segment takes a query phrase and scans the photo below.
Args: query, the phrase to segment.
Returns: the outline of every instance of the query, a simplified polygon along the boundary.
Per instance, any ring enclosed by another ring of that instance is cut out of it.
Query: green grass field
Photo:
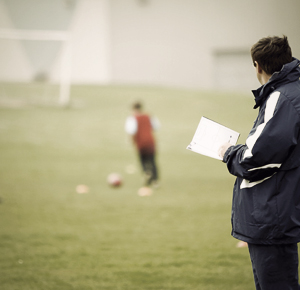
[[[46,290],[50,289],[69,290],[213,290],[254,289],[251,267],[247,249],[235,248],[238,241],[230,236],[231,227],[230,220],[233,179],[222,162],[192,152],[185,149],[191,140],[201,117],[206,116],[241,133],[240,142],[244,142],[257,112],[252,109],[254,103],[250,94],[233,94],[217,92],[180,90],[160,88],[115,86],[73,86],[71,108],[60,108],[44,97],[33,100],[22,86],[2,85],[0,97],[0,199],[0,290]],[[161,187],[148,197],[138,196],[137,191],[142,183],[142,176],[135,150],[124,130],[125,119],[130,112],[130,104],[137,99],[144,101],[145,109],[160,118],[161,128],[157,134],[158,148],[157,160],[161,178]],[[125,180],[121,188],[110,188],[105,180],[110,172],[119,172]],[[78,194],[75,189],[78,184],[89,185],[90,193]],[[125,173],[128,165],[137,167],[134,174]]]

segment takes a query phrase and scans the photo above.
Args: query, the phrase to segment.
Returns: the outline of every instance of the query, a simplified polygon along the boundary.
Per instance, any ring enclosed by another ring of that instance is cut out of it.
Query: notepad
[[[200,121],[195,133],[191,142],[186,149],[187,149],[200,154],[217,159],[222,160],[222,158],[218,155],[218,151],[221,145],[225,143],[229,143],[233,145],[236,144],[240,134],[237,132],[229,128],[211,120],[205,117],[201,117]]]

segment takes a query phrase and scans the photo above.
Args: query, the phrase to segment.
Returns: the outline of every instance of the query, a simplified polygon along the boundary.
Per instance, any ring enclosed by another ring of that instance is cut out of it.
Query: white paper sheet
[[[222,160],[222,158],[218,154],[218,150],[222,144],[227,142],[233,145],[236,144],[240,134],[237,132],[228,128],[205,117],[201,117],[201,119],[195,133],[191,143],[187,147],[186,149],[190,150],[197,153],[217,159]]]

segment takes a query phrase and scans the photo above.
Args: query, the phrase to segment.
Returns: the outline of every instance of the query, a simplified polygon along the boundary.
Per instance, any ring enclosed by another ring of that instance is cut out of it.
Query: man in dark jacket
[[[255,99],[255,108],[259,108],[258,115],[250,132],[245,145],[239,145],[233,146],[226,143],[220,148],[219,153],[227,165],[229,172],[237,177],[234,187],[232,207],[232,236],[248,243],[253,270],[256,289],[263,290],[277,290],[300,289],[298,283],[298,251],[297,244],[300,240],[300,79],[300,61],[292,57],[291,49],[286,36],[281,37],[269,37],[259,40],[251,49],[251,54],[257,77],[262,86],[253,92]]]

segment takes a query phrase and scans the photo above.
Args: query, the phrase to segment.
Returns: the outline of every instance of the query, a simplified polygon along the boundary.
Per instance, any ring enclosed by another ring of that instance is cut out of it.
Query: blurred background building
[[[300,58],[300,39],[298,31],[300,24],[300,0],[226,0],[55,0],[0,0],[0,29],[68,31],[71,36],[72,57],[71,68],[71,82],[75,84],[130,84],[153,85],[197,89],[216,89],[241,90],[257,88],[258,83],[253,76],[253,69],[249,51],[251,46],[261,38],[265,36],[284,34],[288,36],[295,57]],[[61,78],[59,67],[65,42],[51,41],[38,41],[11,39],[0,39],[0,81],[10,81],[25,82],[41,79],[56,82]]]

